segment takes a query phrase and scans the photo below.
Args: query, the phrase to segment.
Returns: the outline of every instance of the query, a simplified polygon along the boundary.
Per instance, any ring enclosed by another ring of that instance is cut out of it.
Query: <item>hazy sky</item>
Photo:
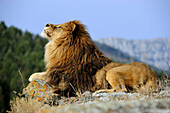
[[[42,30],[46,23],[60,24],[72,20],[80,20],[83,24],[87,25],[87,28],[93,40],[100,38],[121,37],[121,38],[136,39],[161,38],[165,38],[170,37],[170,0],[0,0],[0,21],[4,21],[9,26],[13,25],[23,30],[27,30],[35,34],[40,34]]]

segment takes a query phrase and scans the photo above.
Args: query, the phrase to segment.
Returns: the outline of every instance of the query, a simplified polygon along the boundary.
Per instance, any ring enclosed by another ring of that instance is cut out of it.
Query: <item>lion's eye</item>
[[[57,28],[61,28],[61,26],[57,26]]]

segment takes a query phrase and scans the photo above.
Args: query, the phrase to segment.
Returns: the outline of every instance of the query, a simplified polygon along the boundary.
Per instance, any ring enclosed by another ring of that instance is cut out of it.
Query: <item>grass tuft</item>
[[[40,111],[45,108],[43,107],[46,106],[48,108],[51,106],[45,105],[41,102],[37,101],[37,99],[35,99],[28,97],[23,97],[15,96],[17,97],[12,100],[10,100],[11,111],[7,111],[7,112],[12,113],[35,113]],[[18,95],[20,95],[19,93]]]

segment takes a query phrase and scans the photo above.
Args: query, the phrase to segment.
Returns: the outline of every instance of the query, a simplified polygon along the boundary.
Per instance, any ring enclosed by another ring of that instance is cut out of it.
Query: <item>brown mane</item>
[[[56,89],[61,82],[68,83],[64,85],[65,89],[65,93],[69,92],[71,93],[75,93],[72,88],[69,84],[73,84],[71,85],[78,91],[82,93],[83,92],[89,90],[94,86],[95,82],[94,75],[96,74],[97,70],[101,69],[102,67],[111,62],[111,60],[104,56],[104,55],[95,45],[91,39],[91,38],[89,34],[86,30],[85,26],[78,21],[74,20],[66,23],[65,24],[69,29],[66,31],[69,32],[51,42],[46,45],[45,59],[46,61],[47,75],[49,79],[48,83],[51,85]],[[75,26],[74,30],[69,30],[73,27],[73,23]]]

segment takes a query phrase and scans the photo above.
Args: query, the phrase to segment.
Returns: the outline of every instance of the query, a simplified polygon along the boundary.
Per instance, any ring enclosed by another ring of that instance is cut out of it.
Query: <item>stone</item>
[[[23,95],[25,95],[25,97],[30,97],[38,100],[38,101],[46,103],[52,105],[56,105],[58,104],[58,100],[60,100],[60,97],[59,97],[53,93],[52,92],[52,87],[45,82],[45,81],[37,79],[34,80],[28,84],[26,88],[23,89]]]

